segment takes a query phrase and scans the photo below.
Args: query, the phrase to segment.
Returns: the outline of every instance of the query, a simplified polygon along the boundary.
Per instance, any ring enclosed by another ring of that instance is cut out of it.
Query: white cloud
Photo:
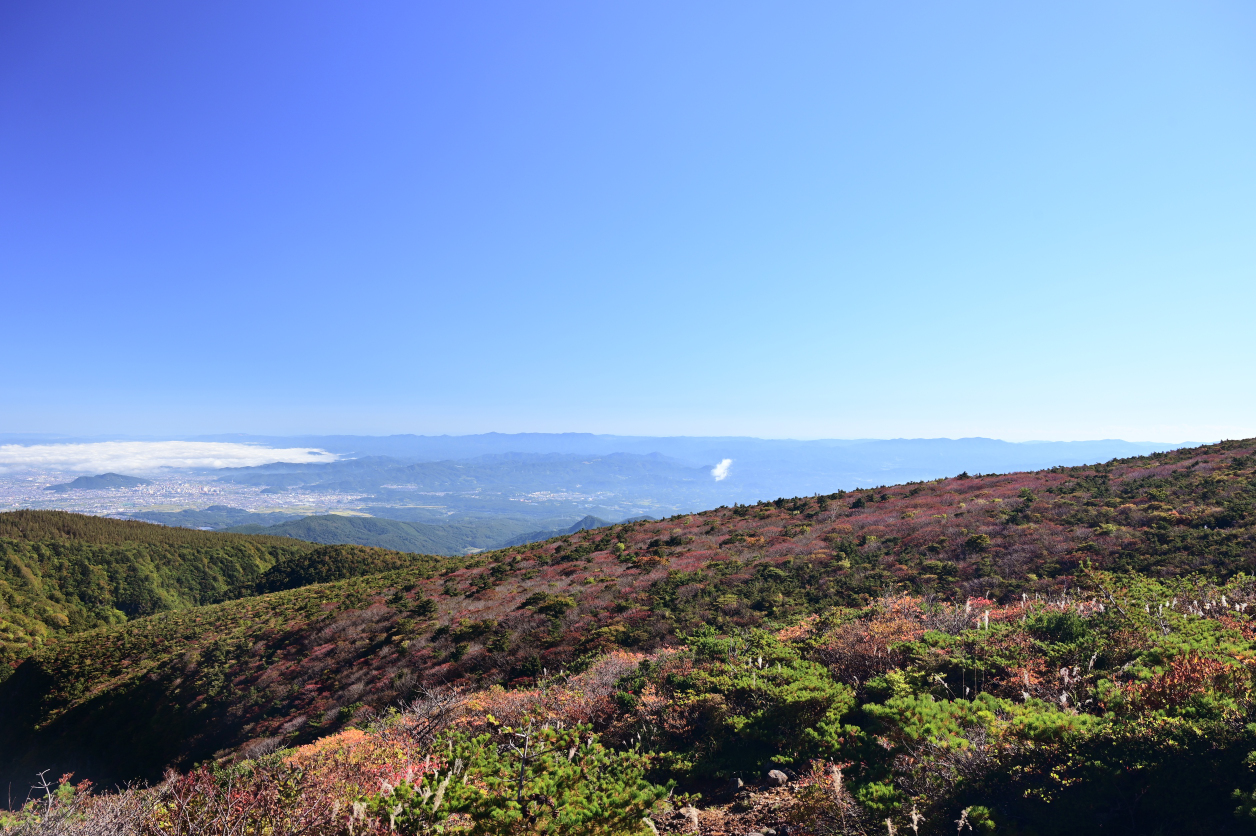
[[[165,468],[212,469],[226,467],[252,466],[274,462],[318,463],[336,461],[338,456],[315,448],[275,448],[239,443],[164,441],[160,442],[104,442],[80,444],[16,445],[0,445],[0,473],[28,470],[44,470],[93,473],[116,472],[127,474],[150,473]]]
[[[710,471],[716,482],[724,480],[728,476],[729,470],[733,460],[725,458]]]

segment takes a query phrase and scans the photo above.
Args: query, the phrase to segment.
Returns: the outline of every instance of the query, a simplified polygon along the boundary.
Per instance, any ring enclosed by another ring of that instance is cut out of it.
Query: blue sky
[[[0,5],[0,274],[5,360],[0,382],[0,431],[90,433],[576,431],[782,437],[992,436],[1015,440],[1116,437],[1173,441],[1256,436],[1256,6],[1246,3],[782,3],[46,2]]]

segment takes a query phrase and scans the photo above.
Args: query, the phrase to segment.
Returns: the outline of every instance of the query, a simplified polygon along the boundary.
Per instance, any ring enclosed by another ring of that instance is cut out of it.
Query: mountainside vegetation
[[[1256,810],[1256,440],[1036,472],[955,478],[768,502],[588,530],[479,555],[376,565],[388,571],[329,582],[339,559],[309,558],[254,590],[292,588],[191,609],[178,609],[49,639],[0,685],[0,773],[16,783],[45,768],[102,781],[157,780],[168,765],[185,770],[151,796],[159,807],[245,785],[260,797],[283,786],[289,800],[265,828],[329,802],[324,832],[576,833],[722,832],[867,833],[974,831],[1029,834],[1246,832]],[[522,755],[568,749],[562,763]],[[470,790],[435,796],[454,777]],[[347,556],[343,572],[369,568]]]
[[[268,512],[256,512],[224,505],[213,505],[203,509],[186,509],[178,511],[162,511],[148,510],[132,512],[125,516],[144,522],[150,522],[163,525],[206,530],[222,530],[245,525],[256,525],[263,527],[299,519],[304,515],[274,511]]]
[[[139,521],[123,520],[57,511],[16,511],[0,513],[0,538],[30,541],[69,541],[89,543],[97,545],[119,545],[127,543],[146,543],[170,547],[189,546],[198,547],[227,542],[247,542],[284,544],[278,539],[261,537],[226,537],[213,533],[150,524]]]
[[[608,521],[586,515],[593,523],[582,522],[559,529],[534,530],[538,524],[555,523],[560,521],[500,514],[486,515],[462,515],[434,523],[402,518],[409,512],[427,510],[371,506],[372,517],[330,514],[306,515],[277,512],[257,512],[217,505],[197,510],[134,512],[128,515],[132,519],[166,525],[236,533],[286,537],[326,544],[344,543],[432,554],[453,555],[552,538],[585,527],[609,525]]]
[[[432,558],[358,547],[324,547],[287,538],[213,533],[51,511],[21,511],[0,514],[0,679],[5,678],[22,658],[56,637],[162,612],[185,609],[251,593],[259,582],[265,590],[289,588],[293,578],[316,577],[321,582],[413,564]]]
[[[611,522],[592,515],[587,515],[570,526],[563,529],[531,532],[514,537],[500,544],[503,547],[520,545],[547,540],[589,529],[600,528],[611,525]]]
[[[428,524],[373,517],[328,514],[304,517],[265,527],[253,524],[227,528],[228,532],[288,537],[317,543],[366,545],[401,551],[451,555],[495,547],[518,536],[527,523],[514,518],[484,519]],[[544,538],[549,532],[542,532],[535,535],[522,535],[526,542]]]
[[[234,590],[232,597],[243,597],[245,593],[262,594],[414,567],[424,571],[447,565],[450,560],[432,555],[406,553],[370,547],[347,545],[329,545],[315,547],[279,560],[259,576],[252,585]]]

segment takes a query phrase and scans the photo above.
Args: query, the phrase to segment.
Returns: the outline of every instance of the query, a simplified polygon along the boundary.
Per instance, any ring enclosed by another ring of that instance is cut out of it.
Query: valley
[[[159,779],[165,767],[267,763],[261,752],[316,745],[322,750],[381,754],[390,736],[422,714],[414,699],[456,694],[441,735],[503,734],[527,720],[589,724],[614,751],[642,751],[644,777],[705,798],[687,809],[714,826],[810,827],[845,817],[870,831],[915,809],[938,822],[964,808],[974,821],[1018,833],[1097,832],[1095,822],[1173,822],[1174,832],[1227,832],[1235,826],[1228,797],[1256,783],[1238,764],[1256,744],[1243,724],[1256,693],[1256,586],[1256,440],[1032,472],[948,478],[774,500],[595,528],[470,556],[424,557],[361,547],[314,546],[283,538],[188,532],[269,551],[206,607],[183,591],[159,612],[124,613],[118,623],[58,622],[48,603],[26,609],[45,629],[12,658],[0,701],[9,722],[0,734],[6,781],[48,768],[105,783]],[[178,530],[103,520],[93,534],[28,513],[24,526],[0,515],[4,547],[46,553],[68,539],[125,543]],[[683,830],[678,804],[654,814]],[[1136,805],[1125,800],[1136,784],[1156,791]],[[785,791],[763,783],[771,768],[786,778]],[[10,568],[9,602],[23,595]],[[741,795],[725,788],[734,777],[748,784]],[[1136,779],[1120,772],[1137,758]]]

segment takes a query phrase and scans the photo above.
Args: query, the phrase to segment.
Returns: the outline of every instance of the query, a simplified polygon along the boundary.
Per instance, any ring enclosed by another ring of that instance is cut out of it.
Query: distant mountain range
[[[229,533],[256,534],[288,537],[322,544],[353,544],[426,554],[452,555],[468,553],[520,543],[527,543],[611,523],[589,516],[567,529],[520,534],[519,529],[527,523],[508,518],[445,523],[434,525],[381,518],[332,514],[311,516],[268,526],[249,524],[226,529]]]
[[[184,528],[287,537],[323,544],[351,544],[426,554],[457,555],[536,542],[589,529],[612,525],[613,521],[589,515],[570,525],[554,525],[558,520],[549,521],[553,527],[536,530],[526,530],[535,520],[505,517],[469,519],[433,524],[401,521],[389,518],[331,514],[303,516],[279,512],[261,513],[219,505],[202,510],[137,512],[126,517],[134,520]],[[640,515],[620,522],[654,521],[655,517]]]
[[[330,463],[304,464],[281,463],[219,470],[221,481],[260,487],[269,494],[286,490],[364,494],[364,505],[406,507],[409,521],[438,522],[452,514],[559,516],[577,512],[614,520],[639,515],[664,516],[711,506],[947,477],[959,472],[1002,473],[1102,462],[1120,456],[1141,455],[1172,449],[1177,445],[1118,441],[1012,443],[982,438],[861,441],[799,441],[734,438],[636,438],[577,434],[541,435],[491,435],[435,438],[415,436],[381,438],[307,437],[283,439],[281,443],[319,446],[350,458]],[[421,459],[443,453],[461,454],[459,458]],[[373,515],[397,518],[395,513],[364,509]],[[248,437],[254,442],[280,443],[280,439]],[[715,466],[726,459],[730,464],[717,474]],[[427,515],[414,508],[440,509]]]
[[[427,490],[456,490],[458,485],[521,485],[520,476],[576,477],[582,463],[598,457],[604,462],[589,468],[608,477],[648,472],[657,479],[693,478],[701,500],[692,508],[705,507],[711,501],[746,501],[939,478],[963,471],[989,473],[1017,472],[1094,463],[1190,446],[1189,442],[1132,442],[1114,439],[1065,442],[1010,442],[986,438],[813,440],[763,439],[743,437],[644,437],[565,433],[485,434],[462,436],[302,436],[288,437],[237,435],[202,436],[194,440],[245,442],[278,446],[310,446],[352,458],[358,464],[265,466],[273,472],[298,473],[294,468],[309,468],[307,478],[321,467],[347,466],[340,482],[344,485],[360,484],[374,467],[387,466],[373,457],[384,457],[402,462],[444,465],[414,469],[411,480],[428,486]],[[709,471],[723,459],[733,459],[726,478],[717,482]],[[503,461],[514,459],[515,469],[503,469]],[[331,477],[310,480],[330,485]],[[550,460],[538,469],[540,459]]]
[[[220,481],[270,487],[289,487],[340,492],[371,491],[392,496],[410,496],[417,492],[464,492],[481,490],[534,491],[576,490],[586,493],[608,490],[621,491],[627,486],[640,493],[658,487],[673,489],[682,484],[705,485],[710,482],[709,467],[695,467],[658,454],[611,454],[592,456],[564,454],[501,453],[466,459],[416,463],[389,456],[372,456],[329,463],[309,464],[276,463],[252,467],[221,469]]]
[[[502,517],[460,520],[437,524],[407,522],[387,518],[329,514],[304,516],[279,512],[261,513],[219,505],[202,510],[138,512],[127,517],[134,520],[184,528],[288,537],[323,544],[351,544],[426,554],[455,555],[530,543],[589,529],[611,525],[611,521],[588,514],[572,525],[520,532],[534,520]],[[622,522],[653,521],[653,517],[642,515]]]
[[[566,533],[574,520],[620,521],[644,517],[653,519],[715,507],[947,477],[960,473],[1007,473],[1086,464],[1174,449],[1177,444],[1112,441],[1014,443],[983,438],[795,441],[735,437],[655,438],[582,434],[488,434],[468,436],[305,436],[301,437],[213,436],[195,440],[243,442],[281,447],[309,446],[338,454],[340,461],[317,463],[276,463],[211,471],[219,481],[277,499],[249,503],[267,514],[220,505],[198,510],[128,511],[127,517],[189,528],[259,532],[325,543],[348,543],[432,554],[452,555],[525,543]],[[146,484],[147,480],[109,472],[50,487],[55,493]],[[361,516],[328,515],[322,509],[335,507]]]
[[[152,484],[151,480],[114,473],[107,473],[93,476],[81,476],[68,483],[50,485],[45,490],[61,493],[76,490],[95,490],[117,488],[130,488]]]

